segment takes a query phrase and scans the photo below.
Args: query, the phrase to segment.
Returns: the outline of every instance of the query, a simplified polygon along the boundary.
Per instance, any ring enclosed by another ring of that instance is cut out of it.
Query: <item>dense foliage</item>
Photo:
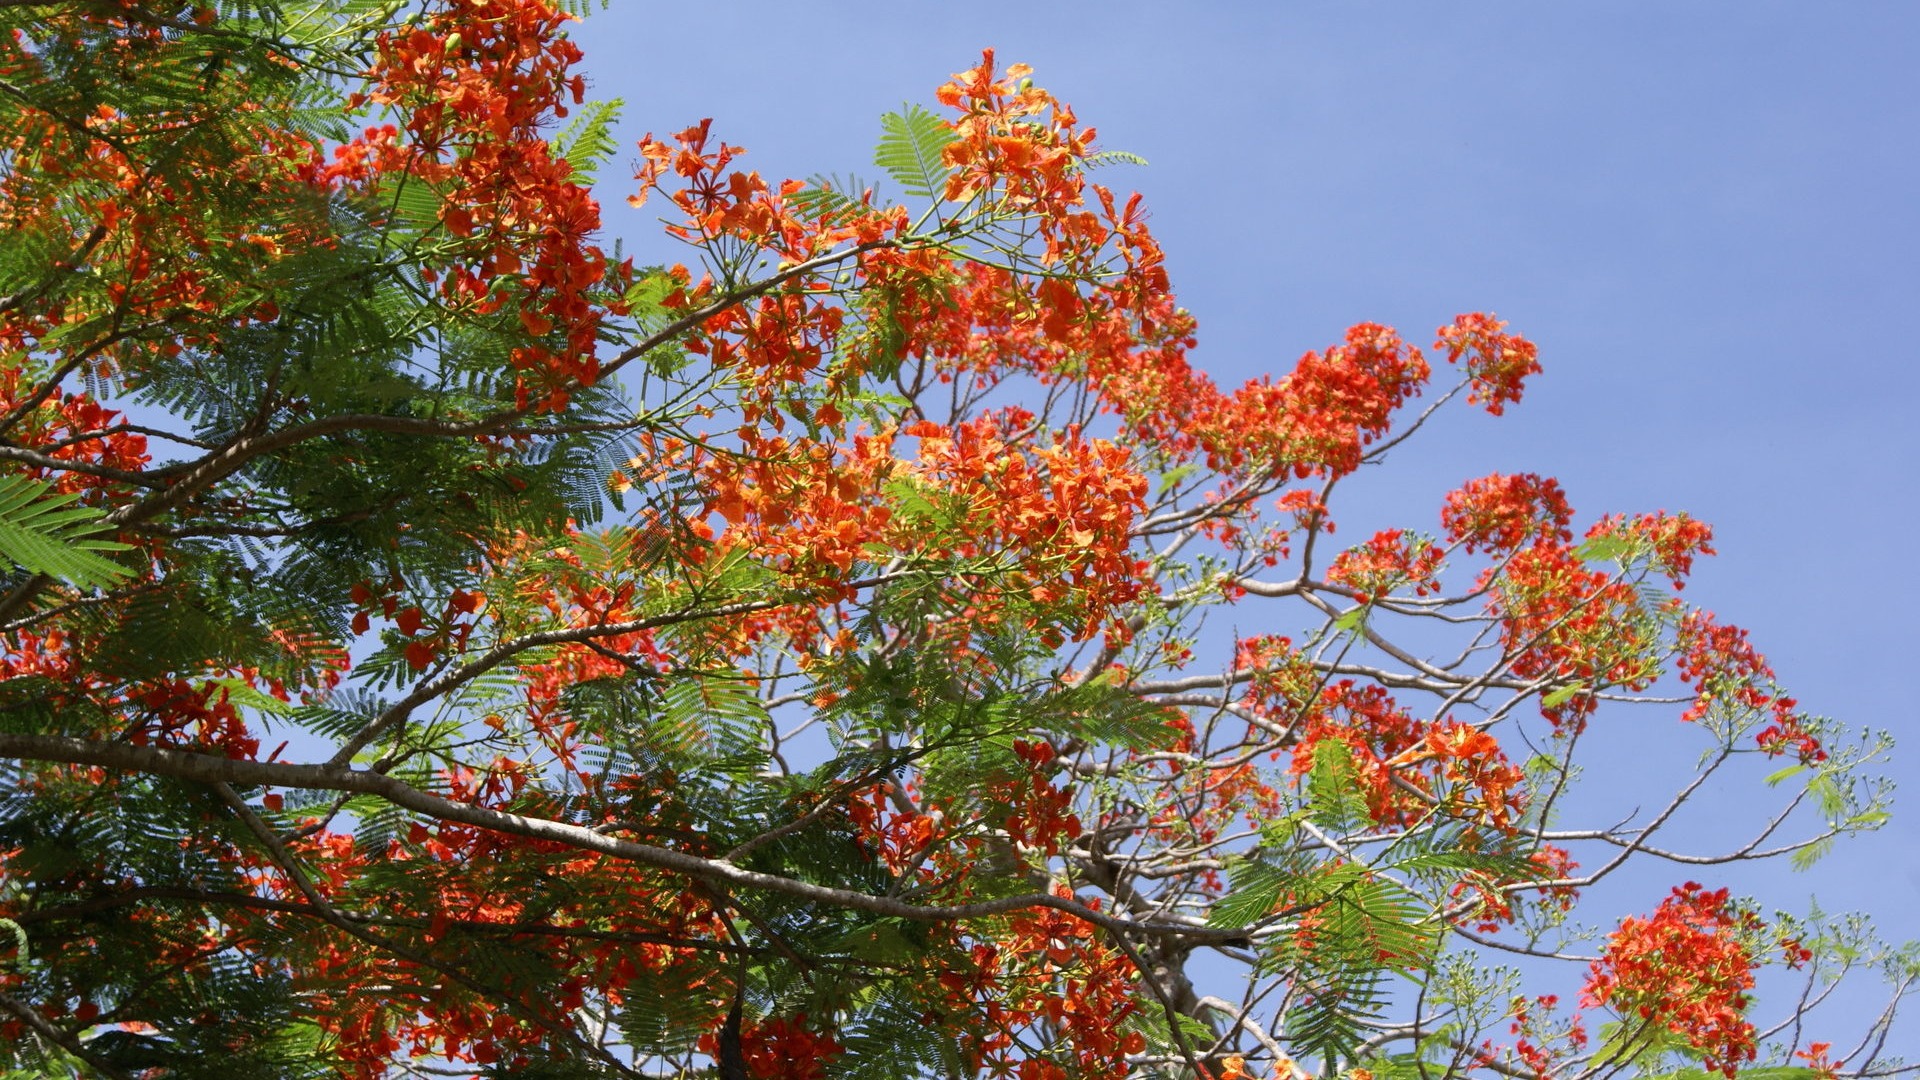
[[[764,181],[705,123],[639,144],[632,200],[660,210],[696,265],[642,268],[603,247],[591,170],[610,155],[613,105],[586,102],[568,13],[538,0],[0,1],[0,764],[0,1071],[152,1078],[420,1075],[822,1077],[1585,1077],[1767,1068],[1769,1076],[1884,1075],[1892,1010],[1823,1034],[1803,1014],[1848,969],[1883,967],[1903,993],[1920,964],[1874,945],[1857,922],[1788,919],[1691,880],[1596,931],[1579,922],[1581,891],[1631,862],[1710,882],[1719,863],[1804,857],[1883,820],[1887,792],[1861,769],[1886,748],[1804,714],[1742,632],[1678,596],[1711,530],[1681,513],[1577,517],[1555,480],[1527,474],[1472,478],[1401,528],[1335,541],[1336,490],[1450,406],[1504,412],[1539,370],[1535,347],[1488,314],[1454,317],[1427,350],[1376,324],[1229,393],[1187,364],[1195,325],[1176,303],[1140,204],[1093,181],[1106,153],[1070,108],[991,56],[883,123],[875,181]],[[1638,719],[1697,768],[1667,802],[1625,821],[1564,822],[1587,728]],[[1662,839],[1722,773],[1778,792],[1737,849],[1686,853]],[[1806,982],[1769,1020],[1749,1013],[1766,966]]]

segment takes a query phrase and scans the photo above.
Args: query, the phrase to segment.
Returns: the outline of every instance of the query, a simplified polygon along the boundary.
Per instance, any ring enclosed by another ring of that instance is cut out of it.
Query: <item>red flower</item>
[[[1526,339],[1504,333],[1505,323],[1488,314],[1475,313],[1458,316],[1452,324],[1439,329],[1435,349],[1446,349],[1449,363],[1457,363],[1465,356],[1471,387],[1468,402],[1483,404],[1490,414],[1502,415],[1506,403],[1517,403],[1520,399],[1525,378],[1541,370],[1537,357],[1537,347]]]
[[[1611,937],[1602,958],[1593,964],[1583,994],[1583,1004],[1609,1007],[1622,1016],[1635,1017],[1666,1027],[1703,1055],[1706,1066],[1732,1077],[1741,1063],[1755,1058],[1755,1031],[1742,1015],[1750,1002],[1747,992],[1754,984],[1752,959],[1745,940],[1761,929],[1760,919],[1730,903],[1726,889],[1709,892],[1691,881],[1673,891],[1648,919],[1628,917]]]
[[[1464,543],[1469,554],[1479,548],[1503,552],[1516,550],[1526,542],[1538,539],[1567,543],[1572,539],[1567,527],[1573,514],[1557,481],[1532,474],[1493,475],[1469,481],[1447,495],[1441,521],[1450,540]]]

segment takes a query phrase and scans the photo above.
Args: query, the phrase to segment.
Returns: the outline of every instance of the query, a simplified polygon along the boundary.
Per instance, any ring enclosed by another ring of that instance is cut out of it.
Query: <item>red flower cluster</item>
[[[1279,716],[1289,723],[1293,721],[1292,713],[1300,703],[1312,700],[1317,693],[1318,677],[1307,656],[1296,649],[1291,638],[1283,635],[1261,635],[1242,639],[1236,643],[1234,670],[1247,674],[1248,690],[1243,704],[1264,716]]]
[[[1756,735],[1756,743],[1769,755],[1794,752],[1804,764],[1824,761],[1827,755],[1816,735],[1807,730],[1805,717],[1797,711],[1797,701],[1781,693],[1774,683],[1774,673],[1764,656],[1751,645],[1743,628],[1718,623],[1710,612],[1695,610],[1686,614],[1676,628],[1677,668],[1681,679],[1696,690],[1695,700],[1681,717],[1690,722],[1702,720],[1717,703],[1743,711],[1764,711],[1771,717],[1769,725]]]
[[[1708,892],[1700,884],[1690,882],[1673,890],[1649,918],[1628,917],[1610,938],[1602,958],[1593,964],[1583,993],[1583,1005],[1608,1007],[1625,1019],[1635,1018],[1667,1028],[1704,1056],[1706,1066],[1733,1077],[1741,1063],[1755,1058],[1754,1028],[1743,1016],[1754,981],[1748,942],[1763,927],[1758,917],[1732,904],[1725,889]]]
[[[1535,344],[1517,336],[1503,333],[1507,324],[1488,314],[1475,313],[1458,316],[1453,323],[1439,329],[1435,349],[1445,349],[1449,363],[1457,363],[1465,356],[1472,389],[1467,401],[1482,404],[1491,415],[1503,415],[1505,405],[1520,401],[1525,379],[1541,370]]]
[[[1366,603],[1383,598],[1399,588],[1411,586],[1416,597],[1438,592],[1440,587],[1436,578],[1445,554],[1439,547],[1423,537],[1410,536],[1402,529],[1380,531],[1365,544],[1342,552],[1332,562],[1326,576],[1330,583],[1345,585],[1357,591],[1361,602]]]
[[[1054,435],[1052,445],[1021,452],[1020,431],[1031,423],[1032,416],[1016,410],[963,423],[951,429],[924,423],[909,430],[922,441],[908,472],[930,493],[969,508],[966,543],[955,553],[966,559],[1001,552],[1019,552],[1032,602],[1051,606],[1071,595],[1074,610],[1086,613],[1071,629],[1081,638],[1110,623],[1109,614],[1149,590],[1132,552],[1132,527],[1144,509],[1148,483],[1132,466],[1125,450],[1106,440],[1086,440],[1076,428]],[[925,541],[901,532],[893,538],[898,550],[912,551]]]
[[[1478,932],[1493,933],[1514,920],[1519,896],[1535,896],[1540,906],[1554,909],[1561,913],[1570,911],[1578,896],[1578,889],[1572,885],[1546,884],[1529,888],[1524,894],[1517,894],[1507,887],[1523,882],[1510,881],[1482,872],[1470,872],[1450,890],[1450,895],[1462,903],[1452,914],[1462,922],[1471,921]],[[1543,878],[1548,881],[1558,881],[1570,878],[1579,865],[1566,850],[1551,844],[1544,844],[1527,858],[1537,868],[1536,877],[1524,880],[1529,883]]]
[[[901,809],[890,797],[890,783],[881,783],[850,794],[846,802],[846,812],[855,829],[891,872],[897,875],[920,864],[923,856],[943,833],[944,812],[936,809],[924,813]]]
[[[1030,82],[1028,65],[1014,64],[996,78],[993,49],[983,51],[981,64],[935,90],[938,102],[960,112],[952,127],[956,139],[943,150],[943,161],[951,170],[942,196],[949,202],[964,204],[981,197],[1003,199],[1009,208],[1043,210],[1035,218],[1045,247],[1040,257],[1044,266],[1065,262],[1069,271],[1085,271],[1108,232],[1092,212],[1061,212],[1081,204],[1084,183],[1078,165],[1089,155],[1095,130],[1079,129],[1073,110]]]
[[[1557,480],[1530,474],[1495,474],[1469,481],[1447,495],[1440,519],[1448,537],[1454,543],[1463,543],[1469,553],[1482,548],[1497,552],[1510,552],[1533,540],[1566,544],[1573,537],[1568,528],[1573,513]]]
[[[1558,996],[1549,994],[1530,1000],[1518,997],[1510,1004],[1511,1032],[1519,1037],[1513,1047],[1515,1055],[1532,1075],[1543,1080],[1556,1075],[1565,1058],[1582,1050],[1589,1040],[1581,1014],[1576,1013],[1563,1021],[1557,1021],[1553,1015],[1559,1003]]]
[[[1322,688],[1311,708],[1299,709],[1290,772],[1300,777],[1313,769],[1315,748],[1329,739],[1344,744],[1351,755],[1359,784],[1367,800],[1370,818],[1381,827],[1398,827],[1416,820],[1438,808],[1454,818],[1502,832],[1511,832],[1513,819],[1523,807],[1524,772],[1510,762],[1494,736],[1478,727],[1448,719],[1422,723],[1398,706],[1385,688],[1344,679]]]
[[[1387,431],[1394,410],[1421,392],[1431,371],[1419,349],[1405,344],[1391,328],[1364,322],[1348,329],[1345,343],[1320,353],[1305,353],[1292,372],[1278,382],[1262,379],[1247,383],[1233,397],[1219,403],[1196,431],[1213,467],[1262,475],[1288,471],[1297,477],[1346,475],[1358,467],[1365,447]]]
[[[832,1034],[814,1029],[805,1016],[774,1016],[741,1022],[739,1044],[747,1075],[755,1080],[822,1080],[831,1074],[831,1065],[845,1050]],[[696,1045],[698,1052],[717,1058],[720,1048],[717,1033],[709,1032],[701,1036]]]
[[[134,115],[105,102],[72,116],[43,99],[21,111],[15,128],[0,135],[0,227],[60,254],[47,264],[61,276],[58,288],[36,288],[11,299],[28,301],[0,318],[0,353],[41,356],[66,369],[137,378],[143,366],[217,343],[230,328],[274,320],[279,309],[265,296],[283,252],[332,242],[325,198],[336,186],[313,139],[285,129],[271,78],[215,79],[210,75],[196,94],[168,94],[163,103]],[[95,87],[130,87],[178,78],[179,50],[191,40],[141,5],[68,5],[45,10],[0,39],[0,76],[13,85],[46,85],[58,79],[54,57],[84,56]]]
[[[442,0],[442,5],[409,31],[381,35],[378,62],[368,78],[373,88],[363,99],[400,108],[408,141],[403,147],[378,127],[339,156],[343,166],[373,158],[381,172],[412,177],[443,193],[440,222],[454,242],[440,287],[449,301],[485,316],[511,303],[530,342],[512,350],[511,363],[522,372],[521,400],[552,411],[565,405],[571,384],[591,385],[598,376],[596,341],[603,316],[620,305],[595,302],[589,294],[609,276],[606,256],[590,239],[600,226],[599,206],[567,161],[556,156],[542,129],[584,99],[584,77],[570,72],[582,53],[558,31],[573,18],[541,0]],[[630,270],[622,266],[615,275],[624,282]]]
[[[684,222],[665,226],[669,234],[694,244],[729,239],[745,241],[793,263],[820,255],[843,242],[864,242],[899,233],[906,225],[904,210],[880,211],[868,208],[809,219],[788,199],[806,186],[798,181],[785,181],[776,193],[757,172],[730,170],[743,148],[720,142],[710,149],[711,119],[706,119],[673,135],[675,147],[647,135],[639,144],[641,163],[635,178],[642,186],[627,202],[636,208],[644,205],[652,193],[660,190],[685,216]],[[667,191],[662,182],[670,174],[679,177],[683,185]]]
[[[1668,577],[1675,589],[1684,589],[1684,579],[1691,571],[1693,559],[1696,555],[1714,555],[1711,526],[1683,513],[1674,515],[1659,512],[1632,516],[1610,515],[1601,519],[1586,534],[1587,540],[1608,539],[1623,542],[1627,547],[1627,559],[1645,558],[1650,568]]]
[[[24,388],[21,368],[0,366],[0,417],[14,419],[6,435],[10,442],[40,449],[46,457],[62,463],[58,468],[27,464],[19,473],[36,479],[51,480],[57,492],[93,491],[109,498],[109,491],[124,499],[127,487],[112,482],[110,472],[135,473],[145,468],[149,460],[146,435],[120,429],[125,419],[120,412],[106,408],[88,394],[54,392],[35,401]],[[0,352],[7,352],[7,343],[0,338]]]
[[[954,1005],[976,1009],[984,1022],[969,1055],[992,1076],[1016,1076],[1023,1080],[1066,1080],[1071,1076],[1126,1076],[1126,1057],[1146,1049],[1142,1034],[1122,1030],[1141,1006],[1137,972],[1122,952],[1104,943],[1095,929],[1073,915],[1050,908],[1034,908],[1012,914],[998,945],[974,948],[975,970],[967,975],[943,974],[940,980],[956,998]],[[1071,1070],[1022,1046],[1017,1031],[1041,1026],[1066,1044],[1064,1056],[1077,1068]],[[1057,884],[1053,894],[1065,897],[1073,894]]]
[[[1515,676],[1526,679],[1549,678],[1582,685],[1587,691],[1610,686],[1643,688],[1657,676],[1657,628],[1632,585],[1590,568],[1573,550],[1558,543],[1542,542],[1514,553],[1497,579],[1492,602],[1502,615],[1501,634]],[[1598,705],[1591,693],[1582,692],[1542,708],[1542,713],[1557,727],[1568,725],[1578,732]]]
[[[1009,811],[1004,826],[1011,842],[1049,856],[1057,854],[1065,842],[1078,837],[1082,830],[1081,822],[1072,812],[1072,791],[1055,785],[1049,778],[1057,769],[1055,748],[1046,741],[1030,742],[1016,740],[1012,748],[1025,767],[1025,771],[997,795]]]
[[[1830,1060],[1831,1043],[1825,1042],[1811,1042],[1807,1050],[1797,1051],[1793,1056],[1806,1062],[1806,1067],[1814,1072],[1816,1080],[1837,1080],[1839,1065],[1845,1063]]]

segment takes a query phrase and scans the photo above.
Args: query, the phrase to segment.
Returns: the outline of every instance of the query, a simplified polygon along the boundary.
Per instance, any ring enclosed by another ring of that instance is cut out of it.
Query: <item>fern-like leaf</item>
[[[816,176],[809,179],[807,186],[787,197],[787,202],[809,220],[832,223],[845,220],[864,212],[868,206],[865,196],[872,186],[862,182],[858,177]]]
[[[78,493],[57,493],[45,482],[17,475],[0,477],[0,554],[19,567],[85,589],[107,587],[130,576],[133,571],[104,557],[101,553],[127,550],[129,545],[98,538],[104,513],[92,507],[70,505],[78,499]]]
[[[611,131],[623,102],[617,99],[589,103],[580,115],[552,140],[552,152],[555,157],[567,161],[576,177],[590,177],[617,147]]]
[[[958,138],[939,116],[919,105],[906,105],[901,112],[885,114],[882,118],[883,135],[875,151],[874,163],[885,170],[909,195],[930,199],[942,197],[950,170],[944,163],[943,150]]]

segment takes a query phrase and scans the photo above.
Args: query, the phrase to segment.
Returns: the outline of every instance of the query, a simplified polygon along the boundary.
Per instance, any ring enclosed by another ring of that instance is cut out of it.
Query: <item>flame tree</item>
[[[603,248],[591,169],[611,154],[612,105],[587,102],[566,12],[538,0],[228,2],[6,0],[0,80],[0,1065],[12,1076],[966,1077],[1735,1075],[1884,1075],[1892,1006],[1835,1043],[1803,1015],[1849,968],[1886,967],[1900,996],[1915,966],[1848,923],[1782,919],[1709,885],[1720,863],[1817,851],[1884,818],[1885,792],[1861,769],[1885,748],[1803,714],[1741,631],[1678,597],[1711,531],[1683,514],[1577,517],[1558,483],[1541,475],[1484,475],[1355,545],[1334,541],[1337,490],[1445,407],[1510,407],[1538,369],[1535,347],[1484,313],[1449,320],[1428,348],[1368,323],[1278,375],[1224,391],[1187,363],[1195,325],[1176,303],[1139,202],[1092,181],[1107,153],[1069,107],[990,55],[885,123],[875,162],[885,186],[763,180],[704,122],[638,146],[631,200],[660,210],[694,266],[640,268]],[[1622,723],[1637,702],[1695,771],[1662,807],[1620,823],[1562,822],[1588,727]],[[1780,802],[1737,848],[1689,853],[1663,839],[1719,774],[1772,780]],[[1581,891],[1631,860],[1688,880],[1598,932],[1577,921]],[[1770,1017],[1750,1015],[1757,970],[1802,968],[1806,991]],[[1533,956],[1569,998],[1523,996],[1510,954]]]

